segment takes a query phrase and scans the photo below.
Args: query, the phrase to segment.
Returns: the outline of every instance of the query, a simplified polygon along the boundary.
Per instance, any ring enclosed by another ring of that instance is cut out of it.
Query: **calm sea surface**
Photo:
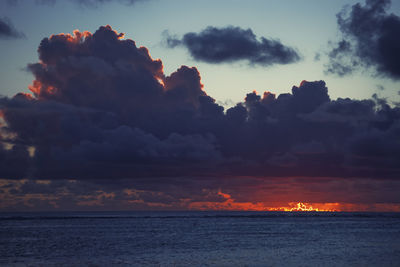
[[[188,266],[400,266],[400,213],[310,213],[252,212],[108,212],[70,213],[0,213],[0,266],[7,266]]]

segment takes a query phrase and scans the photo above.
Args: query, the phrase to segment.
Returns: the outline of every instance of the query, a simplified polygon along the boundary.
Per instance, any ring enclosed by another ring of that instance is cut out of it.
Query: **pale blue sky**
[[[67,1],[59,1],[54,5],[38,5],[32,0],[21,0],[17,6],[9,6],[2,0],[0,4],[0,17],[8,17],[17,29],[25,33],[26,39],[0,40],[0,94],[11,96],[20,91],[28,92],[27,87],[34,78],[31,74],[23,70],[27,63],[37,62],[38,58],[36,50],[41,40],[45,37],[62,32],[69,33],[76,29],[94,32],[99,26],[109,24],[119,32],[124,32],[127,38],[135,39],[137,46],[147,46],[153,58],[160,58],[164,64],[164,69],[167,75],[174,71],[182,65],[195,66],[199,69],[206,92],[218,101],[232,100],[234,102],[242,101],[246,93],[256,90],[261,93],[266,90],[279,94],[290,92],[292,85],[298,85],[303,80],[326,80],[331,98],[346,97],[361,99],[368,98],[374,93],[393,101],[400,101],[399,95],[400,83],[384,78],[373,77],[372,73],[361,73],[346,77],[340,77],[324,74],[323,65],[327,60],[324,54],[328,49],[328,40],[338,40],[339,34],[336,23],[336,15],[344,5],[352,5],[358,2],[345,0],[272,1],[204,0],[200,1],[182,0],[150,0],[128,6],[115,2],[102,5],[97,8],[85,8]],[[256,35],[280,40],[283,44],[297,48],[304,60],[288,65],[275,65],[268,67],[250,67],[245,62],[239,63],[214,65],[193,60],[184,48],[169,49],[162,45],[162,31],[167,30],[172,34],[182,35],[187,32],[197,32],[208,26],[224,27],[229,25],[251,28]],[[400,15],[400,1],[393,1],[391,11]],[[316,52],[321,53],[321,61],[313,61]],[[386,87],[384,91],[377,90],[377,84]]]

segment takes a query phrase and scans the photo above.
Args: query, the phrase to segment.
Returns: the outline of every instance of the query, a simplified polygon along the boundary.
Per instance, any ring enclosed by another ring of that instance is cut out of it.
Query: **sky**
[[[341,1],[254,1],[69,0],[9,0],[0,2],[0,180],[0,211],[57,210],[257,210],[290,209],[300,202],[325,210],[343,210],[400,211],[400,85],[400,2],[387,0]]]

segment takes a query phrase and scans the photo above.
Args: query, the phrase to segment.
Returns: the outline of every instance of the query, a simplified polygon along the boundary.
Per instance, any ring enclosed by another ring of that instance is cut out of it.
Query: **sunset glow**
[[[51,95],[56,93],[57,91],[57,89],[53,86],[44,84],[39,81],[35,80],[36,81],[33,81],[32,85],[29,85],[28,88],[35,96],[39,98],[44,95]],[[32,99],[31,95],[26,93],[20,95],[23,96],[27,98],[28,99]]]
[[[314,208],[311,204],[307,203],[299,202],[297,203],[289,203],[289,206],[285,207],[270,208],[269,211],[275,211],[296,212],[332,212],[341,211],[339,210],[340,204],[338,203],[324,203],[316,204],[319,206]]]
[[[165,87],[165,85],[163,79],[159,78],[156,78],[159,83],[164,87]]]

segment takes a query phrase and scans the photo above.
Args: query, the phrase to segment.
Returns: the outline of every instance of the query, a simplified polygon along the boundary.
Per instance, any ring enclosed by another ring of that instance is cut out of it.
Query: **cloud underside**
[[[13,97],[0,99],[1,119],[0,177],[5,179],[0,184],[3,199],[16,206],[28,203],[27,196],[39,196],[28,201],[60,204],[55,199],[60,198],[67,203],[80,203],[84,205],[124,202],[139,205],[146,203],[159,203],[157,207],[162,208],[162,204],[190,208],[190,203],[198,201],[226,202],[228,198],[222,191],[238,202],[269,200],[268,194],[283,197],[289,190],[294,198],[308,197],[314,202],[339,200],[365,202],[400,202],[398,194],[400,169],[400,108],[388,106],[384,100],[377,98],[362,100],[343,99],[331,100],[324,81],[302,82],[288,93],[277,96],[270,92],[247,94],[244,101],[225,111],[203,88],[200,74],[195,67],[182,66],[170,75],[164,74],[161,60],[152,60],[146,47],[137,47],[133,40],[126,39],[109,26],[103,26],[94,33],[75,31],[73,35],[58,34],[42,40],[38,49],[39,61],[26,67],[36,77],[29,87],[31,94],[20,93]],[[326,191],[323,186],[319,179],[328,179]],[[351,196],[346,194],[353,191],[358,193]]]
[[[251,65],[269,66],[276,64],[285,64],[294,63],[302,59],[295,49],[284,45],[278,40],[268,39],[262,36],[259,41],[250,28],[246,30],[239,27],[235,27],[231,26],[223,28],[218,28],[210,26],[198,33],[191,32],[185,34],[181,39],[171,36],[167,32],[166,41],[168,47],[173,48],[179,46],[187,48],[191,56],[196,60],[216,64],[230,62],[245,61]]]
[[[391,1],[389,0],[366,0],[364,5],[358,3],[352,6],[351,9],[343,9],[337,16],[337,22],[342,35],[342,39],[334,45],[329,54],[329,62],[326,66],[326,72],[337,74],[343,76],[350,74],[358,70],[371,70],[375,71],[377,75],[390,78],[396,80],[400,79],[400,53],[398,47],[400,47],[400,17],[388,11]]]

